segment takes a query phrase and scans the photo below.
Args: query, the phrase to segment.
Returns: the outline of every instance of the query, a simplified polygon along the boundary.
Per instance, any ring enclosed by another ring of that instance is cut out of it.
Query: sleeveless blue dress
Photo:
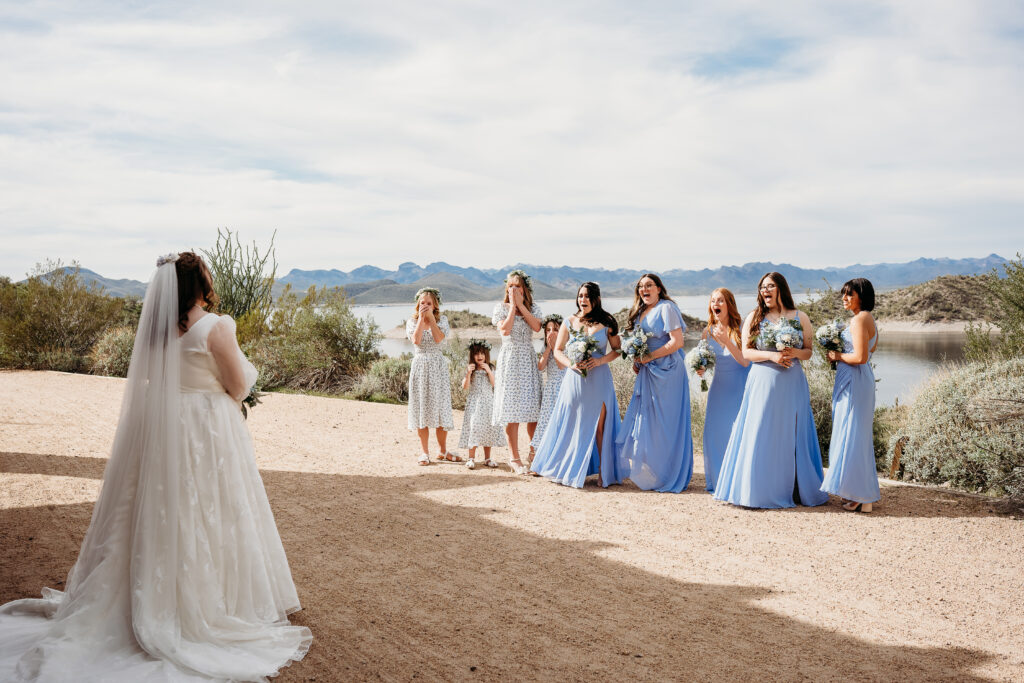
[[[746,381],[752,364],[745,366],[736,361],[728,350],[722,346],[709,334],[707,340],[716,357],[712,381],[708,393],[703,438],[703,452],[706,486],[707,491],[714,491],[733,426],[742,403]]]
[[[641,366],[616,444],[620,472],[641,489],[677,493],[687,488],[692,475],[693,463],[689,383],[682,349]],[[650,335],[647,348],[653,352],[669,343],[671,332],[677,329],[687,330],[676,303],[662,299],[641,319],[640,328]]]
[[[582,488],[587,475],[600,473],[604,487],[620,482],[623,478],[616,464],[615,441],[619,430],[620,420],[610,367],[606,364],[588,371],[587,378],[570,369],[565,374],[560,385],[549,423],[534,458],[532,470],[543,476],[568,486]],[[606,327],[594,334],[599,348],[592,354],[597,358],[608,353],[608,337]],[[598,454],[596,432],[603,405],[606,412],[601,450],[603,457]]]
[[[871,366],[869,352],[869,362],[861,365],[850,365],[839,361],[837,365],[833,394],[833,424],[829,455],[829,469],[820,490],[860,503],[872,503],[881,499],[874,454],[873,431],[873,418],[875,406],[875,380]],[[853,353],[853,346],[850,331],[848,327],[841,332],[844,353]],[[868,343],[869,349],[874,345],[878,330]]]
[[[726,448],[714,495],[715,499],[750,508],[788,508],[798,504],[814,506],[826,503],[829,495],[821,491],[823,476],[820,449],[810,403],[809,387],[800,362],[796,359],[789,368],[767,361],[751,363],[742,402]],[[792,325],[800,330],[798,318]]]

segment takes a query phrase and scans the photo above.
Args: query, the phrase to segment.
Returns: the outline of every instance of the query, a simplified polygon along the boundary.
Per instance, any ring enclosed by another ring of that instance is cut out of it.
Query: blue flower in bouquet
[[[620,354],[623,359],[638,363],[649,351],[648,341],[651,336],[638,326],[635,331],[630,335],[624,336],[620,350]]]
[[[775,322],[766,320],[762,321],[756,345],[758,349],[780,351],[786,348],[802,348],[804,343],[802,329],[798,319],[789,320],[785,318],[781,318]]]
[[[708,391],[707,376],[707,371],[713,369],[716,361],[715,355],[706,339],[701,339],[695,348],[688,353],[685,358],[687,367],[696,374],[696,371],[701,369],[705,370],[705,376],[701,378],[701,391]]]
[[[595,337],[586,333],[582,329],[578,331],[570,331],[570,335],[564,352],[574,366],[591,358],[593,353],[598,348],[598,342]],[[579,369],[572,367],[571,369],[585,378],[588,372],[584,369]]]
[[[815,332],[815,339],[818,344],[827,351],[843,351],[843,346],[842,333],[847,327],[846,323],[838,319],[834,319],[833,321],[817,328]],[[836,366],[834,361],[829,364],[834,370]]]

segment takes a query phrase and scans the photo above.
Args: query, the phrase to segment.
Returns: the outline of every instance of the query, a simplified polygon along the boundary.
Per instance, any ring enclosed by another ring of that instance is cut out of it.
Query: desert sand
[[[630,485],[574,490],[535,478],[453,464],[416,465],[417,439],[405,427],[405,407],[274,393],[249,418],[258,462],[304,606],[292,619],[313,629],[315,641],[306,659],[283,671],[275,681],[424,680],[1024,680],[1024,523],[1000,512],[990,499],[884,481],[882,504],[870,515],[844,512],[837,505],[776,511],[745,510],[714,502],[705,491],[700,461],[690,490],[678,495],[641,492]],[[47,372],[0,372],[0,602],[37,595],[43,586],[62,588],[88,524],[117,420],[124,380]]]

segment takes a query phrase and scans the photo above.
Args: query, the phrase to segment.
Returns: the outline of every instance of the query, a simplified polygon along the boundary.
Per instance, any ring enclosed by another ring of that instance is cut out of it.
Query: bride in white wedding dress
[[[209,270],[197,254],[185,252],[162,257],[148,287],[133,352],[119,424],[92,519],[64,592],[43,588],[43,598],[19,600],[0,607],[0,681],[261,681],[306,653],[313,638],[308,628],[289,624],[287,614],[301,609],[288,564],[254,459],[251,439],[238,405],[255,381],[257,372],[238,349],[233,319],[205,312],[199,305],[215,300]]]

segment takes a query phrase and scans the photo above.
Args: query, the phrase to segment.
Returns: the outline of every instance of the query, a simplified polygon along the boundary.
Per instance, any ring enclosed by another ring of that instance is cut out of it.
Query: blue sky
[[[521,262],[607,267],[698,268],[765,260],[820,266],[1017,252],[1024,241],[1024,7],[1018,2],[524,2],[225,3],[0,2],[0,274],[19,277],[44,258],[74,259],[107,276],[147,279],[157,253],[212,244],[219,225],[266,244],[275,228],[280,268],[341,268],[443,260],[486,268]]]

